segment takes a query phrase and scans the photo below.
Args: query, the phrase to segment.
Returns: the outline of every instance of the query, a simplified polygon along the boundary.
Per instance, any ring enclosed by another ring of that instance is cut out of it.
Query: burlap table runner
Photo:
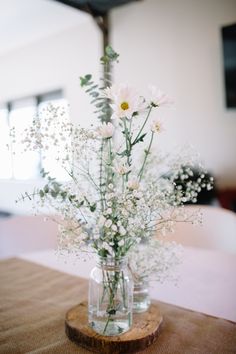
[[[35,353],[69,353],[92,354],[85,349],[78,347],[67,339],[64,330],[64,321],[65,311],[87,297],[87,281],[83,279],[72,276],[29,262],[15,258],[0,262],[0,353],[6,354]],[[159,303],[164,319],[164,323],[159,338],[155,343],[140,354],[187,354],[236,353],[236,324],[229,321],[215,318],[167,304]]]

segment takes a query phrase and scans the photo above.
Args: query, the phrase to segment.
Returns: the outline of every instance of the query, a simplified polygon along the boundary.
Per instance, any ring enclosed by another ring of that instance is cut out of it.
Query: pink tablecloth
[[[166,283],[162,284],[154,283],[150,289],[152,298],[158,300],[218,317],[234,321],[236,322],[236,255],[218,251],[205,250],[198,248],[185,247],[184,258],[183,263],[180,268],[180,279],[178,287],[171,283]],[[87,278],[94,264],[94,260],[90,260],[85,263],[82,259],[74,263],[58,258],[53,251],[45,251],[22,255],[21,258],[35,262],[64,272],[82,277]]]

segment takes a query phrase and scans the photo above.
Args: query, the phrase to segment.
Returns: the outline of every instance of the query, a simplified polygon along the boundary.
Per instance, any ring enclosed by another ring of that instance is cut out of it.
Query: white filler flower
[[[154,120],[151,125],[151,131],[155,133],[159,133],[163,131],[163,127],[162,123],[158,120]]]

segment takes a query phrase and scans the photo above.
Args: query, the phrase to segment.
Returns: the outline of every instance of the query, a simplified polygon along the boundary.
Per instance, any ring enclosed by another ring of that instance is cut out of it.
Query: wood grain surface
[[[156,341],[157,338],[160,331],[161,325],[163,320],[157,303],[153,302],[148,311],[140,314],[133,314],[133,324],[130,330],[120,336],[103,336],[96,333],[92,328],[88,326],[87,306],[87,302],[85,301],[79,304],[68,311],[66,315],[65,327],[68,338],[77,344],[95,353],[110,354],[114,354],[135,353],[146,348]]]

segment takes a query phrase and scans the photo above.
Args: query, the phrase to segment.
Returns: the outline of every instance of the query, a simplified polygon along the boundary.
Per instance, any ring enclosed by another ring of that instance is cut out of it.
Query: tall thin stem
[[[112,173],[112,162],[113,158],[112,153],[111,138],[107,139],[108,150],[109,158],[107,170],[106,187],[107,190],[107,185],[111,182],[113,181],[111,181]]]
[[[126,149],[127,163],[129,167],[131,164],[130,160],[131,150],[131,145],[128,129],[127,130],[126,118],[124,118],[124,127],[125,135]],[[128,173],[126,173],[126,181],[128,181]]]
[[[140,130],[137,135],[132,144],[134,145],[137,141],[141,134],[147,122],[150,115],[151,111],[153,107],[151,106],[150,106],[147,116]]]
[[[141,180],[144,170],[145,164],[146,164],[147,158],[150,152],[151,147],[153,140],[154,133],[152,130],[150,142],[147,150],[145,150],[145,156],[142,166],[138,175],[139,176],[139,180]]]
[[[100,154],[100,159],[99,176],[99,182],[100,192],[101,204],[101,208],[103,212],[104,210],[103,196],[102,187],[103,171],[103,152],[104,146],[104,142],[103,139],[101,143]]]

